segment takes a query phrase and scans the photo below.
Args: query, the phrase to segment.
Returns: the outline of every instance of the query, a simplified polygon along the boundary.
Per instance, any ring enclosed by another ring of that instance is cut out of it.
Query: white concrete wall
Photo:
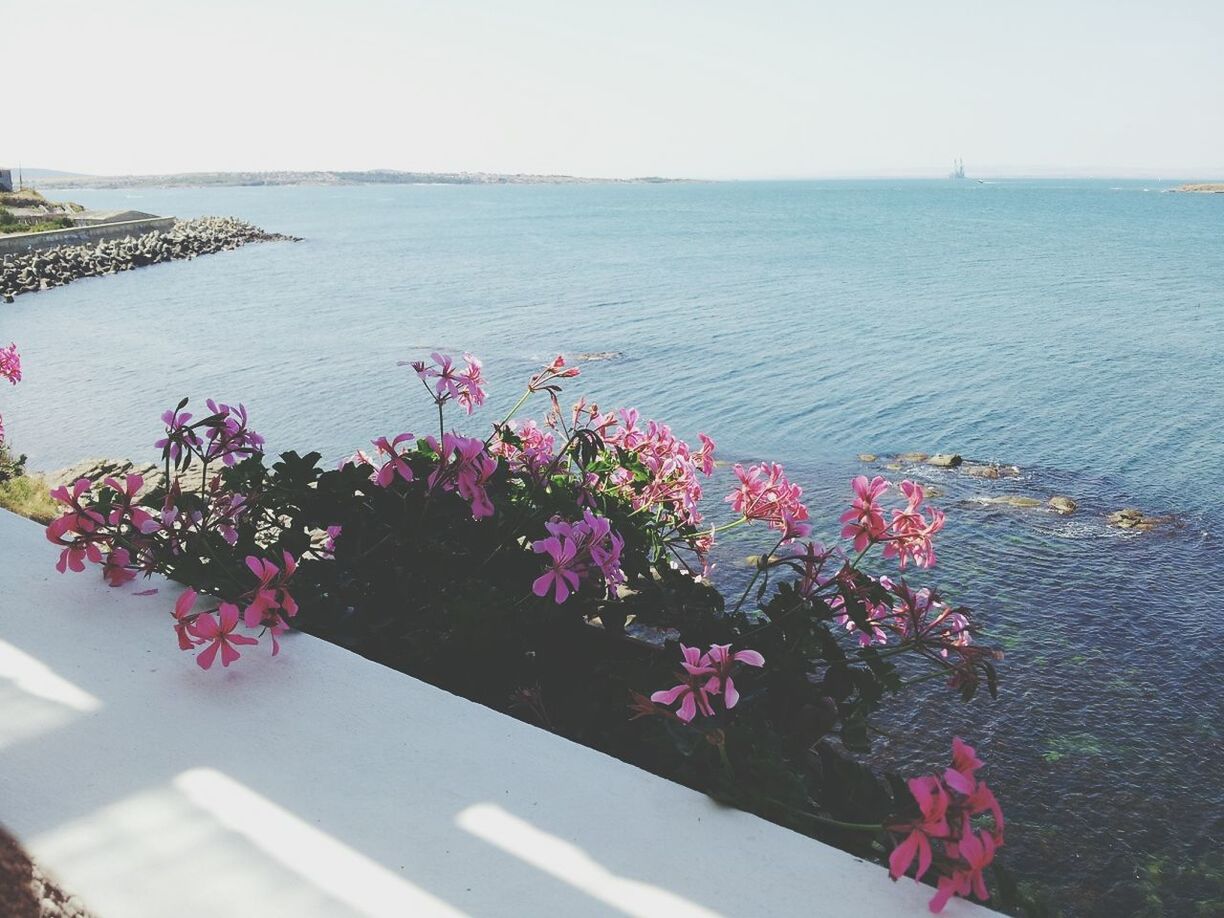
[[[742,812],[720,807],[704,796],[304,635],[290,635],[276,660],[257,647],[228,670],[201,671],[176,645],[168,614],[177,590],[160,580],[111,591],[94,572],[64,576],[53,569],[56,552],[36,525],[0,510],[0,817],[45,868],[105,918],[240,918],[450,915],[507,916],[889,916],[925,914],[931,890],[907,880],[893,884],[881,868]],[[980,907],[953,901],[948,916],[989,915]],[[131,595],[152,585],[161,591],[151,598]]]

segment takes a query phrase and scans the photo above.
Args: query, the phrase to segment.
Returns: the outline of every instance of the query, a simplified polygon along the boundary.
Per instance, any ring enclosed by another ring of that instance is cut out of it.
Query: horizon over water
[[[1224,907],[1221,640],[1224,635],[1224,492],[1219,485],[1224,456],[1224,196],[1162,193],[1152,180],[864,180],[621,185],[383,186],[90,190],[64,192],[87,205],[187,216],[233,215],[305,242],[263,244],[21,296],[0,313],[0,343],[18,342],[27,378],[2,401],[12,443],[40,470],[99,455],[152,459],[162,411],[184,396],[245,402],[270,451],[319,449],[329,464],[380,435],[433,432],[436,422],[410,369],[395,364],[436,350],[471,351],[485,361],[490,405],[472,419],[451,414],[454,425],[483,430],[515,401],[529,374],[556,354],[618,353],[618,358],[586,363],[562,399],[585,394],[605,408],[635,406],[691,441],[707,431],[726,462],[779,460],[805,489],[818,534],[831,543],[855,473],[916,478],[945,492],[931,502],[949,513],[935,569],[912,577],[979,611],[986,642],[1003,647],[1000,697],[961,704],[949,689],[920,687],[881,712],[880,761],[911,775],[944,766],[953,734],[977,746],[1009,821],[1006,865],[1073,915],[1127,915],[1150,897],[1170,916]],[[883,470],[884,456],[916,450],[1019,465],[1020,479],[989,481],[920,466]],[[1107,528],[1104,515],[1128,505],[1179,516],[1182,526],[1148,534]],[[982,504],[980,497],[1071,495],[1080,506],[1072,516]],[[743,582],[743,558],[764,542],[741,530],[720,555],[716,579]],[[725,492],[720,479],[707,490],[711,516]]]

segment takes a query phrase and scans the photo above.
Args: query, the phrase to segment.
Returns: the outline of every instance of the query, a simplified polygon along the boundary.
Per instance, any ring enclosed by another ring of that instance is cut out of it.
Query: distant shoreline
[[[158,175],[102,176],[48,176],[37,181],[38,187],[59,189],[88,188],[101,189],[199,187],[333,186],[396,184],[493,185],[584,184],[650,184],[687,182],[692,180],[657,177],[643,177],[626,179],[581,177],[564,175],[477,173],[459,172],[451,173],[411,172],[391,170],[363,171],[196,172]]]
[[[1169,190],[1174,192],[1185,193],[1217,193],[1224,194],[1224,183],[1192,183],[1180,185]]]

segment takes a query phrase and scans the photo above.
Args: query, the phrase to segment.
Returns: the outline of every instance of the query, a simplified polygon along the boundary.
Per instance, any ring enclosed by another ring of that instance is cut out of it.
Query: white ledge
[[[120,918],[413,916],[422,915],[896,916],[925,914],[932,890],[907,880],[892,884],[882,868],[615,760],[304,635],[290,635],[275,660],[264,646],[248,649],[231,669],[205,672],[177,648],[168,613],[178,589],[161,579],[112,591],[93,570],[72,576],[55,573],[56,552],[34,524],[0,510],[0,818],[44,868],[100,915]],[[953,901],[944,914],[956,916],[992,914],[970,903]],[[131,595],[153,586],[156,597]]]

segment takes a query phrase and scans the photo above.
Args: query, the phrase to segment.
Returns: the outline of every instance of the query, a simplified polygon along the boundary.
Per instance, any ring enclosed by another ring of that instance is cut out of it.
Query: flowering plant
[[[63,572],[97,564],[113,586],[159,571],[189,586],[168,612],[178,645],[203,667],[230,666],[266,639],[274,656],[287,629],[307,630],[483,703],[502,708],[801,831],[828,835],[863,854],[890,840],[894,878],[918,860],[917,875],[940,874],[933,909],[953,895],[988,895],[981,872],[1002,842],[1003,817],[992,793],[974,777],[981,765],[972,749],[956,739],[953,766],[939,776],[902,780],[881,775],[849,754],[867,752],[871,716],[886,695],[939,678],[969,700],[983,683],[994,694],[996,652],[977,643],[973,614],[905,577],[935,564],[934,538],[945,522],[918,484],[857,477],[841,526],[849,551],[816,542],[801,489],[776,462],[733,466],[726,522],[707,522],[703,497],[715,476],[714,441],[701,433],[696,447],[634,410],[603,411],[583,398],[566,410],[559,400],[562,382],[578,375],[560,356],[531,377],[518,403],[482,438],[447,429],[445,408],[455,404],[469,415],[487,400],[481,361],[437,354],[409,364],[437,409],[437,432],[383,434],[334,469],[322,468],[319,454],[287,452],[271,463],[244,407],[210,401],[197,418],[184,400],[162,417],[164,479],[82,480],[54,492],[63,513],[46,528]],[[739,526],[760,527],[772,543],[733,604],[710,584],[711,553],[724,532]],[[549,401],[543,420],[519,420],[518,410],[536,394]],[[862,567],[873,549],[897,571],[876,577]]]
[[[25,456],[13,459],[9,452],[3,418],[0,414],[0,482],[20,476],[24,465]],[[15,344],[11,343],[6,347],[0,347],[0,380],[8,381],[13,386],[22,380],[21,359]]]

